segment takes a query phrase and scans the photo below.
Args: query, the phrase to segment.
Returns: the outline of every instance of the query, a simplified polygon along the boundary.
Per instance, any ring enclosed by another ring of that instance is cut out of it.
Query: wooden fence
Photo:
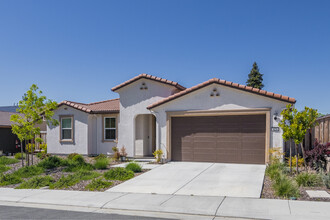
[[[330,142],[330,127],[329,129],[330,123],[330,114],[327,115],[319,118],[318,117],[317,123],[318,121],[318,125],[314,127],[313,132],[313,139],[317,139],[320,143],[325,143]]]

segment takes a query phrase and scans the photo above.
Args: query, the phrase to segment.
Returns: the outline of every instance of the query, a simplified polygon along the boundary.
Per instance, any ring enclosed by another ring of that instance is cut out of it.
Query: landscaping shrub
[[[141,172],[142,172],[142,166],[139,164],[135,162],[130,162],[126,167],[127,170],[130,170],[134,172],[134,173]]]
[[[281,163],[274,163],[269,165],[268,165],[266,169],[265,174],[271,178],[272,180],[276,180],[282,172],[285,172],[285,164]]]
[[[298,159],[298,167],[302,167],[304,164],[304,160],[303,158],[299,156]],[[291,158],[292,162],[292,167],[296,167],[296,160],[297,160],[296,156],[294,156]],[[287,160],[287,165],[290,166],[290,157],[286,158]]]
[[[156,158],[156,162],[159,163],[160,163],[163,153],[164,152],[160,149],[158,150],[157,150],[153,152],[153,156]]]
[[[310,150],[311,151],[306,151],[306,162],[310,167],[315,169],[318,170],[326,170],[327,159],[325,155],[330,154],[330,151],[328,150],[330,147],[330,142],[329,142],[326,144],[321,144],[316,140],[314,144],[314,149]]]
[[[296,183],[297,181],[298,186],[310,187],[319,186],[323,184],[322,179],[320,175],[311,173],[304,172],[299,174],[295,177]]]
[[[273,183],[272,186],[275,192],[275,195],[286,198],[295,197],[299,197],[300,195],[298,187],[295,182],[285,175],[281,173]]]
[[[106,158],[101,158],[96,160],[94,165],[96,169],[106,169],[109,163],[109,160]]]
[[[101,175],[100,174],[96,172],[90,171],[77,171],[79,172],[66,176],[66,177],[62,175],[62,176],[58,181],[51,185],[50,186],[51,189],[60,189],[67,188],[76,184],[83,180],[89,180],[97,177]]]
[[[63,160],[61,164],[61,165],[67,167],[62,170],[65,172],[76,172],[80,170],[82,170],[89,171],[94,169],[94,166],[91,164],[87,163],[83,163],[83,164],[76,161],[70,160]]]
[[[48,157],[41,161],[38,165],[39,167],[43,167],[45,169],[51,169],[61,166],[63,160],[60,158],[56,156],[52,156]]]
[[[94,160],[103,159],[101,158],[106,158],[108,157],[104,154],[100,154],[94,158]]]
[[[13,173],[13,174],[22,178],[27,178],[38,175],[44,172],[44,168],[43,167],[39,167],[34,165],[32,166],[26,166],[19,169]]]
[[[120,180],[122,181],[130,179],[134,177],[134,172],[130,170],[125,169],[125,168],[118,167],[113,169],[112,169],[104,173],[104,177],[109,180]]]
[[[38,158],[42,160],[48,157],[50,157],[50,154],[48,154],[44,152],[38,152],[36,155]]]
[[[283,155],[285,154],[283,153],[281,148],[279,147],[274,147],[270,149],[269,150],[269,156],[270,164],[277,163],[281,163]]]
[[[91,171],[81,170],[77,172],[73,175],[80,180],[89,180],[100,176],[102,174],[97,173],[99,172]]]
[[[18,189],[38,189],[46,186],[50,186],[54,181],[54,179],[52,177],[48,176],[36,176],[24,182],[17,187],[15,188]]]
[[[68,155],[67,158],[67,159],[72,160],[74,156],[79,155],[78,153],[72,153]]]
[[[120,155],[119,151],[117,147],[112,147],[113,155],[113,159],[115,160],[119,160],[120,156]]]
[[[53,189],[58,189],[69,188],[67,187],[72,186],[78,183],[79,181],[80,180],[73,175],[69,175],[65,177],[63,174],[62,177],[57,181],[55,183],[50,185],[50,188]]]
[[[72,161],[76,162],[80,164],[85,164],[86,163],[83,156],[78,154],[76,155],[72,158]]]
[[[7,171],[11,169],[12,168],[5,165],[0,164],[0,173],[6,172]]]
[[[91,180],[93,181],[84,188],[91,191],[95,191],[95,190],[99,191],[107,188],[111,186],[114,183],[102,180],[102,178],[97,179]]]
[[[324,184],[329,190],[330,188],[330,174],[326,174],[322,173],[321,176]]]
[[[0,164],[5,165],[11,164],[15,164],[16,163],[20,161],[18,160],[13,158],[9,158],[4,156],[0,156]]]
[[[22,153],[16,153],[14,157],[16,158],[14,159],[19,159],[17,160],[22,159]],[[26,155],[24,152],[23,154],[23,159],[27,158],[26,157]]]
[[[22,182],[22,179],[19,177],[13,174],[0,174],[0,186],[4,186],[8,185],[17,184]]]

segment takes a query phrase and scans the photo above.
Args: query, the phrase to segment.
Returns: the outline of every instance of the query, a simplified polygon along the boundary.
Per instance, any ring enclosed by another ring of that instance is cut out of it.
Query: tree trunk
[[[296,167],[297,175],[299,173],[298,164],[299,155],[298,150],[298,146],[295,142],[296,157]]]
[[[32,143],[32,140],[31,143],[31,156],[32,154],[31,160],[33,166],[33,157],[34,151],[34,147]]]
[[[290,140],[290,144],[289,149],[290,147],[289,152],[289,162],[290,166],[289,164],[290,168],[290,174],[292,174],[292,142],[290,138],[289,142]]]
[[[24,167],[24,158],[23,145],[22,141],[20,141],[21,151],[21,157],[22,167]]]
[[[303,143],[300,143],[301,148],[303,156],[304,161],[304,165],[306,171],[307,170],[306,159],[305,150],[303,146]]]

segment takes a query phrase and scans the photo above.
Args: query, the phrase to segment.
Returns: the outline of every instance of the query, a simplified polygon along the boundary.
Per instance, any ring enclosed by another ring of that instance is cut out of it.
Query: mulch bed
[[[328,192],[329,194],[330,192],[330,190],[324,186],[322,187],[300,187],[299,189],[300,193],[300,197],[296,199],[298,200],[307,201],[319,201],[330,202],[330,198],[312,198],[307,194],[306,190],[323,190]],[[265,176],[263,186],[262,195],[261,193],[261,198],[272,199],[284,199],[275,195],[275,193],[273,189],[272,188],[272,183],[271,179],[267,176]]]
[[[55,181],[59,180],[62,176],[67,176],[71,174],[73,174],[73,172],[65,172],[63,171],[64,167],[59,167],[54,169],[48,170],[43,174],[39,175],[42,176],[49,175],[54,178]],[[93,179],[89,180],[83,180],[76,184],[67,188],[60,190],[83,191],[90,191],[85,189],[85,188],[88,184],[92,182]],[[8,174],[13,172],[17,170],[22,167],[22,164],[20,160],[18,163],[8,165],[6,165],[11,167],[11,169],[3,173],[4,174]],[[110,169],[114,169],[111,166],[123,163],[124,162],[116,161],[111,161],[107,169],[103,170],[92,170],[99,173],[102,174]],[[100,191],[105,191],[111,188],[124,182],[126,181],[112,180],[107,180],[113,183],[111,186],[105,189],[104,189]],[[94,157],[90,157],[84,156],[85,162],[93,164],[94,162]],[[20,184],[16,184],[4,186],[0,186],[0,188],[14,188],[18,187],[21,183]],[[133,178],[142,174],[149,171],[149,169],[144,169],[139,173],[135,173]],[[34,165],[35,165],[41,161],[40,159],[35,156],[34,155],[33,161],[34,159]],[[68,158],[65,156],[60,156],[63,160],[64,159]],[[26,165],[25,159],[24,161],[24,165]],[[26,178],[25,180],[29,179],[30,178]],[[42,189],[49,188],[47,187],[46,187]],[[98,177],[99,178],[103,176]]]

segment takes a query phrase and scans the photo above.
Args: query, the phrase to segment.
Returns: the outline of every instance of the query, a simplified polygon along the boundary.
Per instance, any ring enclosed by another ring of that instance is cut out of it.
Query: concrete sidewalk
[[[0,188],[0,202],[11,202],[17,204],[36,204],[66,206],[73,207],[93,208],[101,210],[116,210],[139,211],[158,213],[164,213],[193,215],[200,216],[196,219],[203,217],[203,219],[217,219],[217,217],[253,218],[266,219],[328,219],[330,215],[330,203],[326,202],[311,202],[299,201],[277,200],[248,198],[199,196],[173,195],[156,194],[100,192],[67,191],[55,190],[36,190]]]

